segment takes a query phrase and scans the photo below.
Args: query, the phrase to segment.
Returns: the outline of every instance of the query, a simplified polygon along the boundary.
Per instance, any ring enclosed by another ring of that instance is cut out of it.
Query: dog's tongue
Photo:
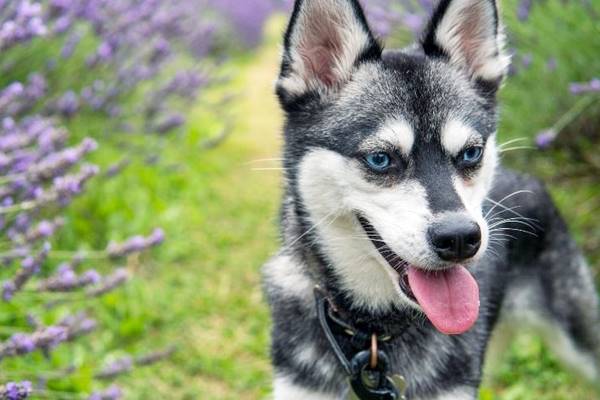
[[[459,265],[451,269],[440,272],[428,272],[409,266],[408,273],[409,284],[418,302],[433,325],[444,334],[461,334],[469,330],[477,320],[479,312],[479,289],[477,283],[471,274],[463,266]]]

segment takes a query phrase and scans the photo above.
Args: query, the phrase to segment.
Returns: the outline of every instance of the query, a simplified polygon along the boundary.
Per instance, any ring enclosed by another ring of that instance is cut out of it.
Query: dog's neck
[[[410,309],[401,309],[394,307],[378,311],[357,305],[351,293],[343,290],[335,273],[335,266],[319,244],[322,239],[308,223],[300,208],[295,205],[289,198],[284,204],[282,215],[284,243],[292,243],[290,250],[298,260],[301,260],[306,269],[306,273],[316,286],[320,287],[345,321],[362,331],[377,332],[397,332],[404,329],[410,325],[423,326],[425,320],[422,315]]]

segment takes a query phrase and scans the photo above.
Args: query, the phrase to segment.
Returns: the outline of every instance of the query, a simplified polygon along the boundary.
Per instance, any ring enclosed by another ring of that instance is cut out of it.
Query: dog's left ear
[[[426,54],[433,57],[446,58],[453,64],[464,70],[491,95],[495,94],[507,72],[510,59],[504,52],[504,37],[499,19],[498,8],[496,0],[441,0],[425,32],[422,43],[423,48]]]
[[[354,71],[360,63],[380,59],[382,50],[379,44],[375,39],[369,27],[362,9],[357,0],[296,0],[292,16],[285,37],[282,66],[277,85],[277,93],[284,108],[289,111],[300,104],[304,104],[308,101],[318,101],[335,96],[350,79]]]

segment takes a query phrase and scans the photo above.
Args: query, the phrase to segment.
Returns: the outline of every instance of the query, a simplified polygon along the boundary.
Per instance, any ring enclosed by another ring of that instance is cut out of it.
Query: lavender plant
[[[33,51],[42,51],[50,46],[63,45],[60,50],[52,50],[43,64],[34,71],[27,71],[26,81],[6,82],[3,101],[10,101],[13,115],[22,115],[35,107],[44,114],[70,118],[86,110],[121,121],[125,118],[132,122],[135,116],[143,116],[135,122],[142,123],[146,131],[164,133],[182,125],[184,121],[170,106],[179,99],[187,100],[194,99],[200,89],[208,82],[202,69],[194,66],[204,59],[211,47],[210,23],[202,21],[202,1],[153,0],[112,2],[51,0],[46,2],[25,0],[0,3],[0,48],[7,55],[2,70],[10,76],[15,70],[12,66],[25,64]],[[185,68],[172,79],[165,71],[172,68],[174,60]],[[64,75],[64,68],[88,72],[71,78]],[[181,63],[182,50],[192,58],[193,62]],[[124,100],[133,96],[144,101],[136,101],[130,108]],[[26,72],[20,69],[18,76]]]
[[[52,251],[50,241],[66,222],[60,216],[75,198],[84,192],[87,184],[98,172],[98,167],[83,163],[87,155],[96,149],[96,143],[89,138],[72,147],[66,146],[67,132],[57,126],[53,120],[36,115],[25,116],[16,120],[9,114],[2,114],[4,123],[0,141],[2,164],[0,217],[2,238],[0,242],[1,284],[0,290],[3,301],[42,316],[53,300],[52,295],[77,295],[92,299],[106,294],[124,284],[131,273],[124,268],[109,270],[110,260],[117,262],[130,255],[160,244],[164,238],[163,232],[157,228],[149,237],[136,236],[122,243],[110,243],[105,250],[94,252],[94,260],[102,259],[107,274],[103,276],[93,268],[85,268],[89,260],[85,252],[57,266],[51,261]],[[99,324],[85,313],[66,315],[49,325],[43,325],[35,316],[29,331],[17,331],[4,338],[0,335],[0,365],[7,359],[26,356],[37,351],[49,357],[52,350],[63,343],[75,340],[94,331]],[[0,399],[23,399],[38,391],[47,392],[46,387],[33,385],[23,382],[8,382],[0,387]],[[0,382],[5,380],[5,368],[0,368]],[[18,320],[19,316],[14,315],[1,321]],[[39,380],[39,376],[25,376],[31,380]],[[101,398],[109,398],[105,391]]]
[[[51,397],[54,390],[46,385],[49,375],[63,378],[77,372],[77,365],[51,371],[24,370],[12,360],[42,356],[56,369],[52,356],[54,350],[94,332],[101,327],[97,320],[82,310],[82,306],[121,287],[133,274],[132,268],[118,266],[134,255],[162,243],[165,234],[158,228],[148,236],[135,236],[121,243],[110,242],[105,249],[72,253],[51,247],[58,233],[69,221],[64,218],[75,198],[84,194],[90,182],[98,181],[99,167],[86,161],[98,147],[97,142],[89,137],[75,142],[68,133],[73,119],[95,116],[105,130],[165,134],[183,126],[186,122],[182,107],[196,99],[200,90],[209,83],[213,38],[219,28],[205,16],[223,14],[226,19],[246,19],[244,14],[231,14],[223,2],[162,0],[82,1],[60,0],[0,0],[0,123],[0,330],[0,400],[25,399],[36,393]],[[118,366],[108,366],[93,375],[100,380],[111,379],[134,368],[152,364],[170,355],[172,349],[135,358],[123,358]],[[273,9],[265,0],[259,17],[243,29],[249,45],[257,43],[264,22]],[[112,386],[89,394],[89,399],[116,399],[122,397],[121,388]],[[128,163],[127,154],[106,169],[103,178],[114,178]]]

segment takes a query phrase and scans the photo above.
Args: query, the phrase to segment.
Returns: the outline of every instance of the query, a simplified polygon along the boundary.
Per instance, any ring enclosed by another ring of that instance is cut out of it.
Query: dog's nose
[[[459,214],[449,216],[429,227],[429,239],[434,250],[442,260],[449,261],[460,262],[475,256],[481,245],[481,230],[478,224],[473,221]]]

